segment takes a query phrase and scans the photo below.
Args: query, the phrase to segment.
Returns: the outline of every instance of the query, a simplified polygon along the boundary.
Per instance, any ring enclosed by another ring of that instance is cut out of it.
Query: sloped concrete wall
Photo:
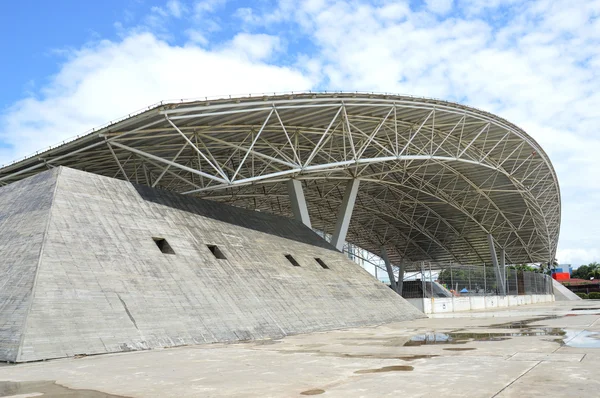
[[[133,185],[129,183],[65,168],[61,168],[33,301],[29,315],[19,361],[204,343],[280,337],[291,334],[377,324],[423,317],[422,313],[297,221]],[[152,237],[167,239],[175,254],[162,254]],[[227,259],[216,259],[208,248],[208,244],[217,245]],[[295,267],[285,258],[286,253],[292,255],[301,266]],[[330,269],[323,269],[314,258],[321,258]]]
[[[32,293],[41,250],[48,221],[55,185],[57,170],[37,175],[22,181],[0,188],[0,351],[0,361],[16,361]]]
[[[555,295],[556,301],[573,301],[582,300],[582,299],[566,287],[556,280],[552,279],[554,295]]]

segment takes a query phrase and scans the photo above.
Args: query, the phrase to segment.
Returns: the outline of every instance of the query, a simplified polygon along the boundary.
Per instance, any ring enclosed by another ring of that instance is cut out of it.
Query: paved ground
[[[440,315],[434,318],[373,327],[294,336],[279,340],[226,345],[218,344],[89,357],[0,367],[0,396],[43,397],[61,396],[84,397],[128,396],[135,397],[208,397],[231,396],[289,397],[311,395],[327,397],[378,397],[387,396],[422,397],[595,397],[600,395],[600,301],[578,301],[535,305],[489,312],[475,312]]]

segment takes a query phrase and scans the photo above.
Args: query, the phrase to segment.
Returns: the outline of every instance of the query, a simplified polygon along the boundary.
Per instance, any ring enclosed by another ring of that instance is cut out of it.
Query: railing
[[[524,295],[540,295],[553,294],[551,277],[542,273],[520,270],[510,267],[500,270],[490,265],[477,266],[461,265],[448,265],[441,267],[429,268],[427,263],[424,263],[420,271],[405,276],[403,283],[402,292],[403,297],[408,298],[491,296]]]

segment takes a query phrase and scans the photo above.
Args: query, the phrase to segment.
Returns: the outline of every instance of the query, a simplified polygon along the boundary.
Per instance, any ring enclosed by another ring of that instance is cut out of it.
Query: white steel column
[[[386,267],[390,281],[390,285],[393,290],[397,292],[398,290],[398,286],[396,282],[395,277],[393,272],[393,268],[389,260],[385,247],[381,247],[381,255]]]
[[[403,257],[400,262],[399,271],[397,282],[397,286],[396,290],[398,294],[402,295],[403,289],[403,281],[405,269],[405,260]]]
[[[491,234],[487,234],[488,240],[491,257],[495,272],[497,284],[497,286],[499,293],[504,295],[506,291],[504,285],[504,280],[498,261],[493,238]]]
[[[287,180],[287,188],[293,214],[295,219],[302,222],[305,225],[310,228],[312,228],[308,211],[306,202],[301,183],[301,181],[293,179]]]
[[[339,250],[342,251],[347,233],[359,186],[359,179],[353,179],[348,182],[346,186],[342,203],[338,212],[337,219],[331,243],[333,245]]]
[[[501,247],[500,253],[500,257],[499,272],[501,276],[502,280],[502,284],[503,290],[504,288],[503,294],[507,294],[506,272],[506,262],[505,249]]]

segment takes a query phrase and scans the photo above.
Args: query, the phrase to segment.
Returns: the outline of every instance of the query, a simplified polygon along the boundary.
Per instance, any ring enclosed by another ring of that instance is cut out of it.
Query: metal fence
[[[493,296],[545,294],[553,294],[552,281],[550,276],[539,272],[525,271],[511,265],[507,266],[503,269],[497,268],[490,264],[474,265],[464,265],[452,263],[422,262],[408,262],[402,265],[404,270],[401,294],[405,298],[457,297],[462,296]],[[382,282],[390,285],[390,279],[383,259],[376,255],[351,244],[346,244],[344,250],[351,259],[360,265]],[[394,280],[399,280],[399,267],[393,265]]]
[[[459,265],[453,264],[441,266],[437,264],[421,263],[420,270],[405,272],[402,290],[402,297],[409,298],[450,297],[469,296],[497,296],[514,295],[553,294],[551,276],[540,273],[528,271],[523,271],[510,267],[500,270],[490,265],[475,266],[469,265]]]

